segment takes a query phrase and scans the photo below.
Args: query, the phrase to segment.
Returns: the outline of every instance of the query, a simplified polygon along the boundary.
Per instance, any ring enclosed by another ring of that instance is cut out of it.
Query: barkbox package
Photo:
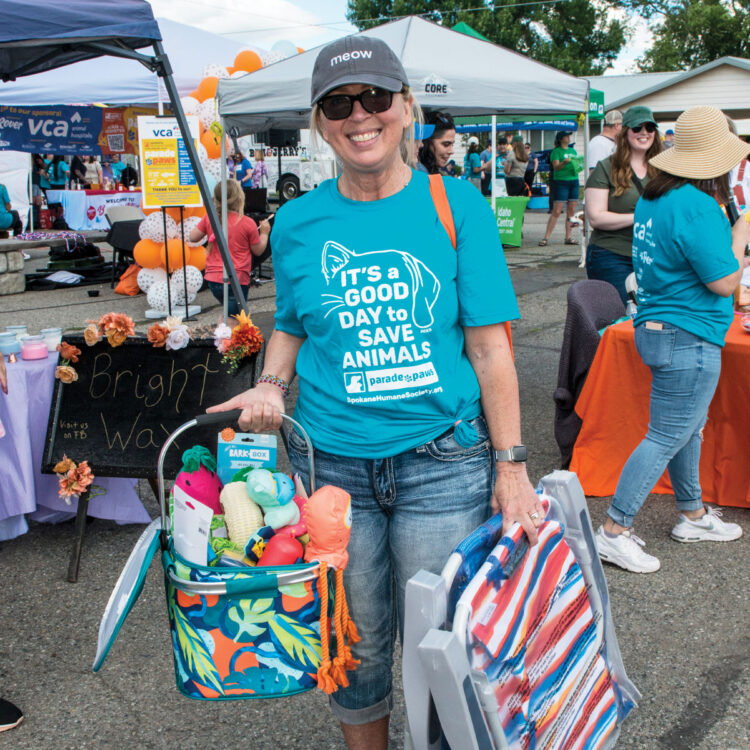
[[[275,435],[269,434],[235,433],[231,428],[219,433],[217,448],[217,474],[223,485],[229,483],[236,472],[246,467],[274,469],[276,467],[277,439]]]

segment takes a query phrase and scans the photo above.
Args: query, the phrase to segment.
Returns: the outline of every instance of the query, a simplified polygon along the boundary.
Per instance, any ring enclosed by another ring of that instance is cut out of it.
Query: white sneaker
[[[642,549],[645,545],[644,541],[635,535],[628,529],[615,537],[611,538],[605,534],[601,525],[595,535],[597,550],[602,560],[616,565],[628,571],[639,573],[650,573],[658,571],[661,565],[657,558],[646,553]]]
[[[705,515],[695,520],[688,519],[684,514],[680,514],[678,522],[671,531],[671,538],[678,542],[689,543],[703,541],[731,541],[740,538],[743,533],[742,527],[735,523],[721,521],[722,512],[707,506]]]

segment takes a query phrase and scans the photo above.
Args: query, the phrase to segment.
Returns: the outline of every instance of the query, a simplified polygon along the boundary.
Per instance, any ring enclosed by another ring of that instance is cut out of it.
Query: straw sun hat
[[[683,112],[677,120],[674,131],[674,146],[649,160],[650,164],[667,173],[684,178],[701,180],[715,178],[728,172],[740,162],[750,151],[750,145],[730,132],[725,115],[717,108],[710,106],[697,106]]]

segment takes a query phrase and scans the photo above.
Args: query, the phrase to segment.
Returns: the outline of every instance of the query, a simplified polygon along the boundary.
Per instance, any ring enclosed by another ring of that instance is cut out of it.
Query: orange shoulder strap
[[[455,227],[451,210],[442,176],[438,174],[430,174],[429,178],[430,192],[440,221],[449,236],[452,246],[457,250],[457,241]],[[513,357],[513,348],[510,321],[505,321],[504,326],[511,353]]]

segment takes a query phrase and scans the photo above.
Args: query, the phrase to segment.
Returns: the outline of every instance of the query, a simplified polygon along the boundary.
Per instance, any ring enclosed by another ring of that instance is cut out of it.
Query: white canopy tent
[[[63,68],[57,68],[2,84],[0,88],[0,105],[30,106],[53,105],[75,105],[94,103],[104,103],[112,105],[135,105],[152,104],[168,100],[164,86],[157,75],[144,67],[133,65],[131,61],[113,57],[104,57],[75,63]],[[237,53],[247,47],[227,38],[167,19],[159,19],[158,23],[163,39],[163,45],[173,67],[175,83],[180,96],[186,96],[195,89],[202,78],[205,66],[214,63],[230,67]]]
[[[423,108],[447,111],[454,115],[533,114],[576,114],[587,110],[588,82],[552,68],[510,50],[413,16],[363,31],[359,34],[380,38],[390,46],[401,60],[417,99]],[[220,114],[229,129],[236,127],[241,135],[273,128],[304,128],[309,118],[310,80],[319,47],[239,78],[220,81],[217,96]]]

